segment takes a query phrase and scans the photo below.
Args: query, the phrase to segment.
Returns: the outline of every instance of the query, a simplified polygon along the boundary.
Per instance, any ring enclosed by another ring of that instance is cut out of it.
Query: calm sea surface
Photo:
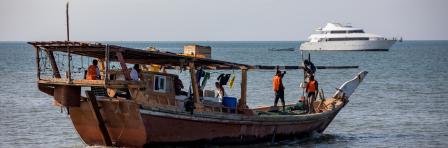
[[[335,88],[351,78],[360,71],[365,70],[370,72],[365,80],[350,98],[350,103],[345,107],[322,135],[298,140],[283,141],[271,146],[362,147],[448,147],[448,41],[406,41],[394,45],[389,52],[311,52],[312,61],[317,65],[327,66],[350,65],[358,65],[359,69],[318,70],[316,78],[328,97],[335,92]],[[0,147],[85,147],[74,129],[68,116],[52,105],[52,99],[47,95],[38,91],[36,86],[35,57],[33,47],[23,42],[0,42]],[[163,51],[182,52],[183,45],[193,43],[212,46],[213,50],[212,57],[217,59],[249,64],[270,65],[297,65],[301,58],[299,51],[269,51],[268,48],[281,48],[298,47],[301,42],[111,42],[115,44],[137,48],[144,48],[150,46],[156,47]],[[271,81],[274,71],[250,71],[248,79],[248,102],[252,108],[261,105],[271,105],[273,101],[273,94],[271,88]],[[289,70],[284,80],[286,91],[286,100],[294,103],[302,91],[297,88],[302,75],[300,70]],[[239,96],[239,88],[234,88],[227,92],[233,96]],[[181,77],[186,77],[187,73],[180,73]],[[218,71],[222,72],[233,73],[232,71]],[[238,76],[235,84],[240,82]]]

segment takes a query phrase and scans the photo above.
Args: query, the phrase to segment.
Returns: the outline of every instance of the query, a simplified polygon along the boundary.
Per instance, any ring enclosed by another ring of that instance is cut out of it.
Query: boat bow
[[[359,74],[352,79],[344,83],[338,88],[337,89],[336,93],[333,96],[333,98],[339,98],[348,99],[354,92],[359,85],[363,80],[367,74],[369,72],[365,71],[361,71]]]

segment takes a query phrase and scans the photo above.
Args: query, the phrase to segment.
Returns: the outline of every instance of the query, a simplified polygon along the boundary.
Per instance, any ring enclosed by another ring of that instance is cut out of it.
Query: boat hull
[[[306,42],[301,44],[300,49],[301,50],[319,50],[340,51],[388,51],[392,45],[397,41],[395,40],[363,40],[361,41],[335,41],[313,42]]]
[[[322,133],[340,109],[336,109],[325,113],[306,115],[277,116],[256,118],[246,117],[239,115],[228,118],[215,118],[201,117],[201,115],[178,114],[147,110],[141,110],[141,114],[147,130],[148,144],[161,144],[192,143],[204,143],[227,144],[238,144],[259,142],[295,138],[315,132]]]
[[[163,144],[192,143],[199,142],[200,144],[211,143],[237,144],[279,140],[282,139],[291,139],[316,132],[321,134],[332,121],[341,109],[348,103],[348,99],[368,73],[363,71],[352,79],[346,82],[337,90],[332,99],[327,99],[327,103],[323,102],[326,109],[331,103],[331,108],[318,113],[294,115],[248,115],[227,113],[205,112],[195,112],[192,114],[174,108],[145,106],[138,104],[134,101],[130,100],[97,99],[101,120],[105,122],[101,124],[95,113],[96,109],[92,105],[92,101],[81,99],[79,107],[69,107],[70,117],[76,130],[85,143],[89,145],[105,145],[105,138],[110,136],[110,141],[116,146],[137,147],[154,144]],[[269,107],[264,107],[251,110],[256,113],[262,111],[267,111]],[[100,125],[106,127],[107,132],[102,132]]]
[[[147,141],[146,130],[139,112],[139,105],[132,101],[120,101],[98,100],[98,104],[101,106],[100,112],[103,119],[104,119],[107,130],[113,144],[119,146],[136,147],[140,147],[144,145]],[[93,109],[89,105],[89,101],[81,101],[80,106],[78,107],[70,107],[70,117],[74,127],[79,135],[83,142],[89,145],[107,145],[102,138],[102,133],[99,127],[99,123],[95,118]]]
[[[322,133],[336,115],[342,106],[323,113],[304,115],[285,115],[247,116],[236,114],[225,114],[218,116],[210,114],[198,113],[190,114],[183,112],[166,112],[158,110],[140,109],[137,104],[130,102],[114,102],[103,100],[98,101],[102,108],[101,114],[106,122],[106,126],[112,142],[117,146],[141,147],[145,145],[162,144],[203,144],[207,143],[220,144],[238,144],[262,142],[276,140],[291,139],[310,134],[315,132]],[[92,114],[93,110],[88,107],[88,102],[82,101],[80,107],[70,107],[70,117],[75,128],[82,140],[89,145],[105,145],[98,124]]]

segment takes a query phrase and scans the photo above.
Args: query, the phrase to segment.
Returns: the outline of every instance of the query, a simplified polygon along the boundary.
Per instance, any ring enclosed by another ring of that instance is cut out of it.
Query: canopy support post
[[[191,78],[192,88],[193,86],[193,92],[194,98],[193,98],[195,106],[197,110],[202,110],[202,105],[200,103],[199,89],[196,78],[196,75],[194,62],[190,62],[189,65],[190,74]]]
[[[121,70],[124,75],[126,80],[131,80],[129,73],[127,71],[127,67],[123,57],[122,53],[118,51],[117,53],[116,51],[116,56],[117,56],[119,63],[120,61]]]
[[[67,48],[67,51],[68,55],[67,53],[68,66],[68,70],[66,74],[67,79],[68,79],[67,83],[70,83],[68,84],[72,83],[71,72],[71,64],[72,66],[71,61],[72,61],[70,48],[68,44],[66,44]]]
[[[101,75],[101,73],[104,74],[105,70],[105,59],[103,59],[97,58],[98,62],[98,67],[100,71],[100,77],[104,75]],[[102,79],[105,79],[105,77],[102,77]]]
[[[109,48],[108,44],[106,44],[105,55],[105,65],[106,63],[104,73],[105,77],[104,75],[105,84],[107,87],[109,80],[109,75],[108,77],[109,73],[109,59],[110,61],[109,56]]]
[[[50,60],[51,66],[52,66],[53,76],[56,78],[61,78],[61,76],[59,72],[59,70],[54,57],[53,51],[46,50],[48,56]]]
[[[246,97],[247,91],[247,69],[248,68],[244,67],[240,70],[242,70],[242,74],[241,91],[241,97],[238,103],[238,111],[243,112],[244,112],[244,109],[247,109]]]
[[[37,73],[37,79],[40,80],[40,73],[41,69],[40,64],[40,48],[35,46],[34,47],[36,51],[36,59]]]

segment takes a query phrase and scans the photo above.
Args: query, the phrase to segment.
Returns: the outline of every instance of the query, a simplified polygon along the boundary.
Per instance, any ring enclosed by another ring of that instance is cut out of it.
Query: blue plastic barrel
[[[237,98],[233,97],[223,97],[222,102],[223,105],[230,108],[235,109],[237,105]]]

